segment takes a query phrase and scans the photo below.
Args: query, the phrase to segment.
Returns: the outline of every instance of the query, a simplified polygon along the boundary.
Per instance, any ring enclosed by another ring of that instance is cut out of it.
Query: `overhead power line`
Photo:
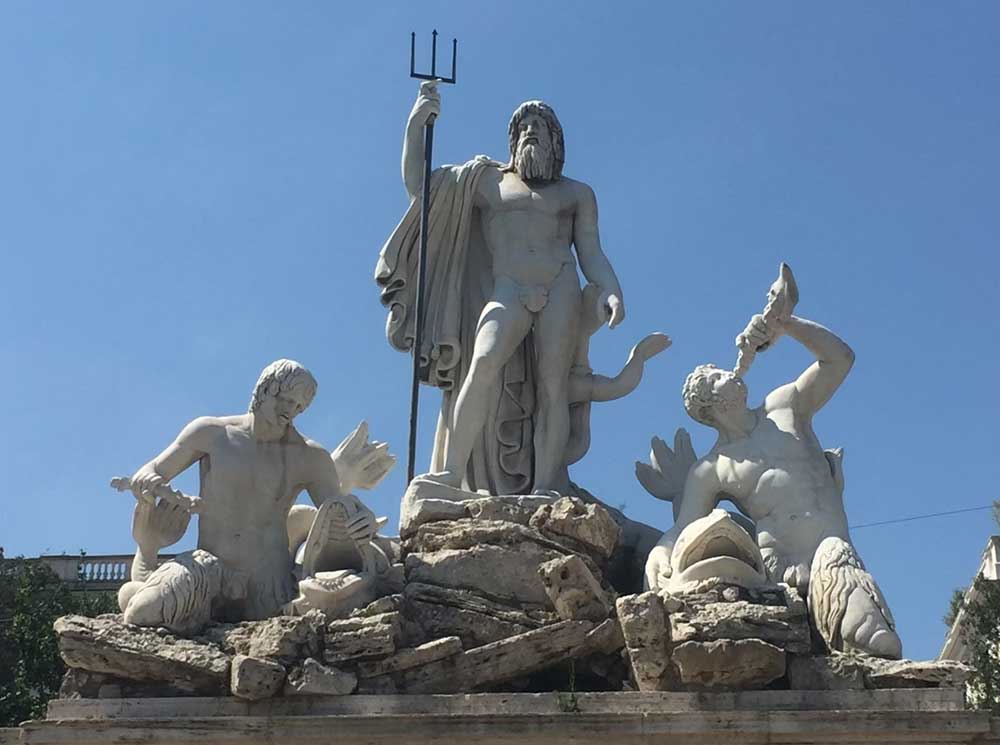
[[[993,509],[994,505],[989,505],[939,512],[881,521],[850,526],[850,529],[856,529],[902,523],[953,515]]]

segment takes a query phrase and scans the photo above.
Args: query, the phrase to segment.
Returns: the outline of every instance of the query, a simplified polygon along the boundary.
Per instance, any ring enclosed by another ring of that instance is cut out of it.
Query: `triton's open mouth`
[[[718,579],[742,585],[756,586],[765,583],[766,577],[762,558],[754,538],[724,510],[716,509],[707,517],[694,521],[684,529],[675,544],[672,555],[673,583],[680,583],[711,579]]]

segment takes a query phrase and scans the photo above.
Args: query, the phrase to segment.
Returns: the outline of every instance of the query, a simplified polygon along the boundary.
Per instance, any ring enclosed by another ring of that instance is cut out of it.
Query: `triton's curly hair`
[[[722,402],[721,397],[714,393],[710,378],[711,374],[722,368],[710,363],[697,366],[686,378],[682,390],[683,402],[685,409],[691,418],[700,423],[712,426],[713,420],[709,413],[710,409],[715,405]]]
[[[549,129],[553,159],[553,180],[561,178],[565,157],[565,150],[563,130],[555,112],[552,107],[540,100],[533,100],[522,103],[514,112],[510,120],[508,128],[509,146],[511,158],[508,170],[514,170],[515,157],[519,138],[519,127],[524,117],[530,114],[535,114],[544,120]]]
[[[308,396],[305,406],[309,405],[315,395],[317,388],[317,383],[311,372],[295,360],[281,359],[270,364],[262,371],[253,391],[248,411],[252,413],[258,409],[266,396],[275,396],[282,392],[301,386],[307,386]]]

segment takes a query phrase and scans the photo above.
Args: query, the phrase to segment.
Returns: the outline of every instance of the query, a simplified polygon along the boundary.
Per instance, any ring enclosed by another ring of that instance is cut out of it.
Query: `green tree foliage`
[[[47,701],[57,694],[65,668],[59,656],[52,622],[60,616],[72,613],[92,616],[118,610],[113,594],[102,592],[72,592],[47,565],[40,560],[0,559],[0,726],[15,726],[23,721],[43,716]]]
[[[949,611],[945,617],[946,623],[951,626],[961,611],[962,617],[962,639],[969,651],[970,657],[969,661],[976,670],[969,682],[969,702],[978,708],[992,709],[995,713],[1000,714],[1000,580],[991,580],[978,576],[969,592],[955,590],[950,602]],[[1000,501],[993,501],[993,517],[1000,529]]]
[[[962,607],[963,613],[963,639],[970,653],[970,662],[976,669],[969,686],[970,702],[978,708],[989,708],[1000,714],[1000,581],[978,577],[975,581],[972,592],[967,595]]]
[[[949,628],[953,626],[963,605],[966,592],[966,588],[955,588],[949,602],[949,608],[942,620],[945,625]]]

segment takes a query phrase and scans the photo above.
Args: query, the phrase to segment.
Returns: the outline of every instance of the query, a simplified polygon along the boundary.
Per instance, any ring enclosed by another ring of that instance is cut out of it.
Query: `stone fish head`
[[[378,524],[370,510],[354,497],[327,499],[316,512],[307,536],[298,553],[302,577],[299,583],[300,596],[291,604],[303,612],[311,608],[320,609],[332,617],[336,617],[371,602],[375,595],[377,549],[373,543]],[[360,532],[350,527],[362,514],[362,510],[368,512],[367,527]]]
[[[757,588],[767,584],[766,573],[762,556],[753,536],[724,509],[715,509],[708,516],[694,521],[683,530],[675,543],[671,558],[672,574],[670,582],[671,589],[680,589],[687,585],[708,580],[717,580],[748,588]]]

